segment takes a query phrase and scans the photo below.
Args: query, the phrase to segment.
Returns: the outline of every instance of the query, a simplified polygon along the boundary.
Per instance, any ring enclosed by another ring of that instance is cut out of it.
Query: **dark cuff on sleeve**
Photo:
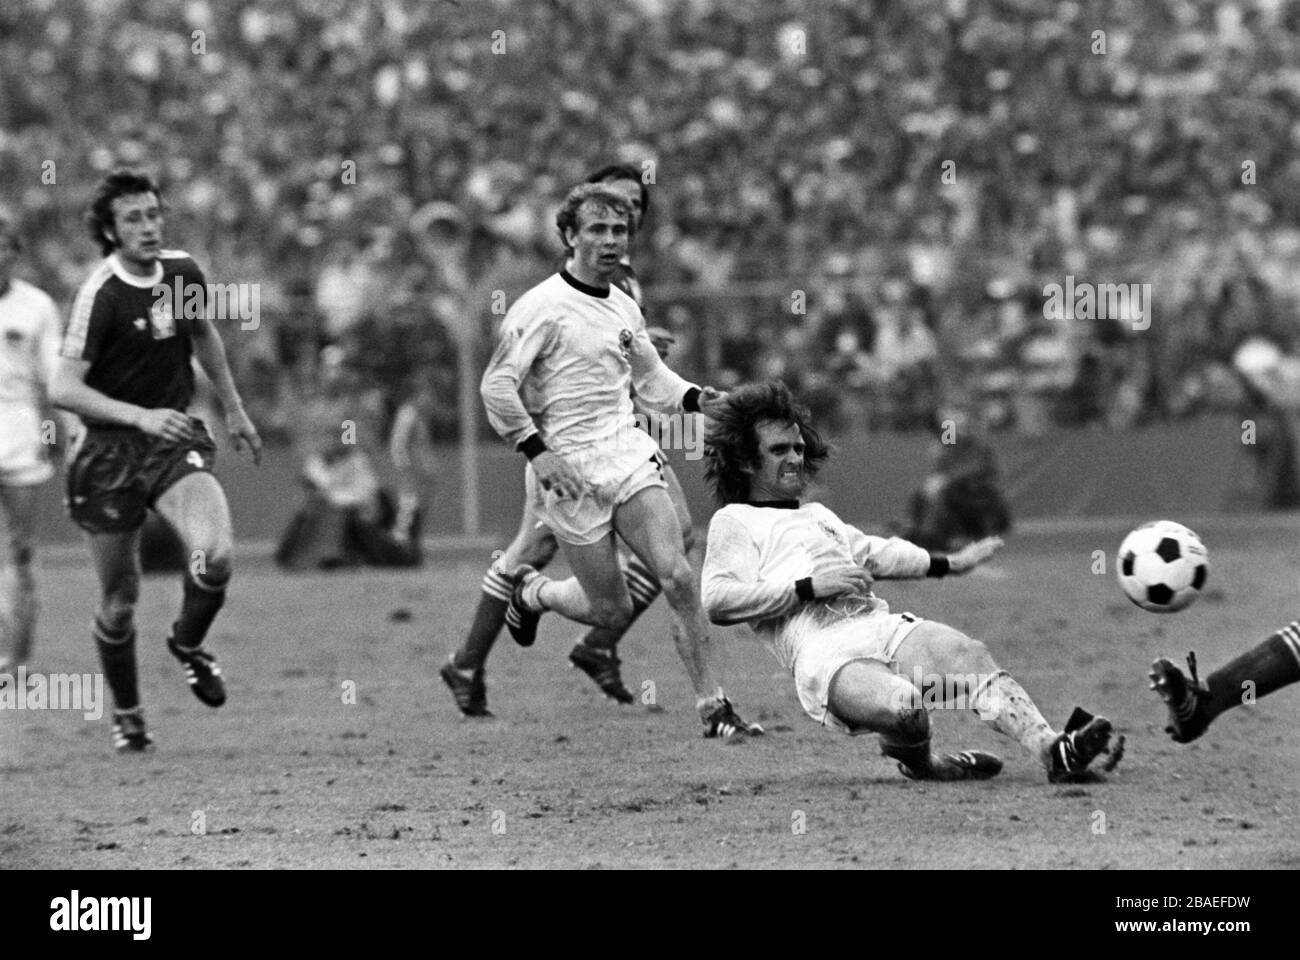
[[[815,599],[811,577],[807,577],[799,579],[795,583],[796,596],[802,601],[811,601]]]
[[[547,448],[544,443],[539,434],[534,433],[518,444],[517,445],[517,450],[522,453],[531,461],[542,452],[546,452]]]
[[[944,556],[931,556],[930,566],[926,574],[927,577],[942,577],[946,575],[950,572],[950,563],[948,557]]]
[[[691,387],[684,395],[682,401],[682,407],[685,412],[692,413],[700,413],[699,400],[702,390],[698,387]]]

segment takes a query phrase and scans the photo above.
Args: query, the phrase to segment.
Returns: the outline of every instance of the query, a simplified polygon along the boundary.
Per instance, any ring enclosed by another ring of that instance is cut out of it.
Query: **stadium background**
[[[1118,431],[1216,412],[1241,415],[1244,395],[1227,362],[1245,335],[1263,333],[1292,348],[1298,285],[1300,10],[1283,2],[1031,3],[948,0],[910,4],[625,0],[617,3],[207,2],[203,0],[16,0],[0,10],[0,179],[29,243],[24,274],[66,303],[97,254],[80,222],[96,178],[120,162],[157,170],[171,206],[168,241],[199,256],[214,281],[259,284],[262,316],[258,330],[226,330],[238,381],[268,439],[286,444],[329,375],[378,440],[416,382],[435,384],[434,439],[449,444],[459,437],[457,345],[469,354],[463,370],[481,370],[499,314],[491,309],[496,290],[509,300],[556,266],[553,208],[567,185],[610,157],[644,166],[654,178],[651,215],[634,251],[652,320],[678,332],[676,364],[686,375],[722,385],[769,374],[787,378],[838,438],[931,428],[942,412],[963,407],[991,429],[1036,437],[1079,426]],[[1043,286],[1065,279],[1153,284],[1153,324],[1139,333],[1124,318],[1045,320]],[[441,510],[459,475],[442,470],[434,529],[457,530],[458,515]],[[485,470],[483,528],[502,531],[514,524],[493,511],[495,471]],[[475,430],[494,456],[494,439],[474,402]]]

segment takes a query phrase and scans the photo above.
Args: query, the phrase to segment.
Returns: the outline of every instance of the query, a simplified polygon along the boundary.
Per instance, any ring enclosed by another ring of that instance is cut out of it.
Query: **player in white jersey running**
[[[47,390],[58,353],[60,325],[54,301],[40,289],[11,275],[22,248],[14,224],[7,213],[0,209],[0,506],[6,537],[0,570],[0,674],[9,675],[30,660],[37,612],[37,599],[33,556],[39,487],[55,473],[47,453],[53,438],[45,425],[54,423]]]
[[[710,619],[717,624],[748,624],[793,675],[799,700],[812,720],[846,733],[879,733],[883,754],[897,760],[901,771],[912,779],[952,780],[988,778],[1001,771],[1001,759],[979,750],[944,756],[932,752],[927,706],[967,704],[990,727],[1020,742],[1044,767],[1051,782],[1079,779],[1099,753],[1110,751],[1109,768],[1122,756],[1122,736],[1111,750],[1111,723],[1076,708],[1064,732],[1053,731],[1020,684],[996,664],[985,645],[946,625],[891,610],[871,589],[874,579],[926,577],[965,572],[990,558],[1003,543],[996,536],[977,541],[945,558],[899,538],[867,536],[819,503],[802,501],[808,483],[828,456],[829,449],[783,383],[745,385],[730,393],[713,416],[706,442],[706,476],[722,506],[709,525],[701,596]]]
[[[539,520],[533,503],[525,496],[523,513],[517,534],[503,552],[497,553],[483,578],[481,592],[467,636],[440,669],[440,677],[452,692],[459,709],[467,717],[492,717],[487,705],[485,663],[504,624],[513,584],[507,573],[525,563],[541,571],[553,560],[559,546],[551,530]],[[635,699],[622,680],[616,646],[632,622],[619,629],[592,628],[570,649],[569,662],[596,682],[606,696],[622,704],[631,704]],[[603,184],[623,194],[632,209],[630,239],[639,231],[650,205],[650,191],[634,166],[615,163],[595,170],[583,182]],[[633,607],[633,621],[652,604],[660,591],[652,575],[637,558],[623,550],[620,557]],[[681,525],[685,547],[689,554],[694,542],[694,524],[681,485],[666,458],[661,458],[661,467]],[[643,307],[640,286],[626,253],[610,280]],[[673,338],[668,331],[651,327],[646,331],[664,360]]]
[[[564,269],[526,292],[508,311],[496,351],[482,379],[481,390],[492,427],[530,459],[525,492],[560,543],[575,577],[553,581],[524,564],[517,571],[506,624],[518,643],[532,644],[540,614],[550,608],[575,621],[614,630],[627,624],[634,609],[617,555],[616,535],[621,537],[658,580],[678,621],[677,646],[697,696],[697,707],[708,737],[762,733],[761,727],[742,721],[716,681],[714,653],[675,511],[667,492],[655,442],[635,425],[630,389],[651,409],[709,413],[721,395],[688,383],[665,366],[651,342],[636,301],[610,282],[628,248],[630,208],[622,194],[603,186],[585,184],[570,190],[556,220],[569,252]]]

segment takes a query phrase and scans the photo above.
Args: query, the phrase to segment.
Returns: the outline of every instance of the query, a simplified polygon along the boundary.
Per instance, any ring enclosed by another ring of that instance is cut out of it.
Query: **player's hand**
[[[845,565],[815,574],[811,579],[814,597],[818,599],[827,599],[846,594],[864,596],[870,592],[874,581],[871,575],[865,568],[852,564]]]
[[[999,537],[994,536],[972,542],[948,556],[950,572],[959,574],[964,573],[989,559],[1004,545],[1004,541]]]
[[[250,454],[255,465],[260,464],[262,449],[262,442],[258,431],[244,410],[240,409],[227,415],[227,428],[233,445],[237,452]]]
[[[134,425],[148,435],[165,439],[174,443],[182,443],[193,438],[193,429],[188,415],[175,410],[163,408],[142,410]]]
[[[583,482],[578,472],[566,459],[551,451],[545,451],[536,456],[531,462],[535,474],[544,489],[555,492],[560,499],[578,499],[584,491]]]
[[[712,419],[716,419],[718,414],[725,409],[727,394],[709,386],[701,387],[698,403],[699,410],[703,415]]]

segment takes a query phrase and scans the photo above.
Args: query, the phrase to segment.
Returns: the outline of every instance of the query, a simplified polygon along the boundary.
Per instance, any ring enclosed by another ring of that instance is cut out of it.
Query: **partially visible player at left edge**
[[[120,751],[144,751],[152,746],[139,699],[133,614],[139,591],[138,531],[152,508],[174,528],[187,550],[181,608],[165,643],[184,667],[193,693],[206,705],[220,707],[227,695],[217,661],[202,643],[224,601],[232,567],[232,524],[225,494],[212,473],[215,445],[203,421],[186,414],[195,386],[191,357],[196,358],[217,389],[234,447],[260,461],[261,439],[243,408],[206,295],[192,299],[192,291],[208,289],[201,269],[185,252],[162,249],[163,209],[160,189],[150,176],[117,170],[101,182],[88,217],[90,229],[106,258],[82,285],[74,301],[51,391],[52,403],[79,415],[87,426],[67,474],[67,508],[72,519],[86,531],[102,594],[92,632],[114,701],[113,745]],[[178,280],[186,296],[175,304]]]

